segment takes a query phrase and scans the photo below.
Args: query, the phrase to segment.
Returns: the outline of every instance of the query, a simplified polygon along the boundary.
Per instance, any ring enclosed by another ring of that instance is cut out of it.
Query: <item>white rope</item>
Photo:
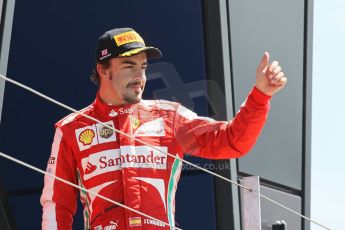
[[[110,199],[106,197],[77,185],[59,177],[52,174],[44,171],[36,167],[8,155],[2,152],[0,152],[0,156],[5,158],[18,164],[31,169],[39,173],[46,175],[64,183],[76,188],[93,195],[109,202],[115,205],[117,205],[138,214],[153,220],[157,221],[170,227],[179,230],[183,230],[181,229],[173,226],[165,222],[155,218],[151,216],[136,210],[120,203]]]
[[[64,108],[87,118],[91,120],[101,124],[110,129],[127,137],[131,138],[136,141],[143,144],[148,146],[155,150],[167,155],[171,157],[179,160],[186,164],[187,164],[212,175],[226,181],[230,183],[232,183],[240,187],[249,191],[251,191],[250,189],[236,182],[208,170],[176,156],[167,152],[163,151],[162,150],[143,141],[119,130],[102,122],[95,118],[85,114],[73,108],[62,103],[43,94],[33,89],[14,80],[6,77],[0,74],[0,77],[11,83],[16,85],[29,91],[47,100]]]
[[[285,209],[305,219],[328,230],[332,230],[331,229],[311,219],[299,213],[298,212],[291,209],[281,204],[276,201],[275,201],[268,197],[261,194],[259,194],[259,196]]]
[[[147,143],[128,134],[116,129],[115,128],[104,123],[95,118],[82,113],[77,110],[62,103],[43,94],[33,89],[14,80],[4,76],[0,74],[0,78],[3,78],[4,80],[9,82],[35,94],[45,99],[66,109],[76,113],[89,119],[101,124],[110,129],[116,132],[133,139],[138,142],[148,146],[155,150],[165,154],[171,157],[179,160],[186,164],[187,164],[207,173],[233,184],[252,193],[252,189],[246,187],[234,181],[213,172],[194,164],[190,162],[173,155],[167,152],[161,150]],[[263,198],[289,211],[303,218],[324,228],[329,230],[331,229],[295,211],[261,194],[258,194]]]

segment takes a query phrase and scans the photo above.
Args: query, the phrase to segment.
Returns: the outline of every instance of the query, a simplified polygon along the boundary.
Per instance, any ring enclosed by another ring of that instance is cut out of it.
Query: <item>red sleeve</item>
[[[272,97],[266,95],[254,87],[243,104],[233,120],[228,122],[220,121],[214,121],[208,118],[199,117],[191,111],[180,105],[176,113],[175,123],[176,131],[176,139],[183,151],[192,155],[212,159],[224,159],[240,157],[251,150],[261,132],[267,117],[270,105],[270,98]]]
[[[45,175],[44,182],[44,187],[41,198],[41,203],[43,208],[42,223],[42,230],[63,229],[72,229],[73,217],[76,211],[77,205],[77,189]],[[48,161],[47,172],[69,181],[77,185],[76,167],[71,148],[66,144],[66,137],[64,137],[61,128],[57,128],[56,130],[52,147],[51,155]]]

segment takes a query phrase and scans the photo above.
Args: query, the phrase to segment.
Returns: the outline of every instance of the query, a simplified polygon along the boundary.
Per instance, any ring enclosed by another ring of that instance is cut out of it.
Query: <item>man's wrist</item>
[[[267,105],[272,97],[273,96],[270,96],[261,91],[260,89],[255,86],[254,86],[251,92],[250,92],[249,96],[255,103],[255,104],[264,106]]]

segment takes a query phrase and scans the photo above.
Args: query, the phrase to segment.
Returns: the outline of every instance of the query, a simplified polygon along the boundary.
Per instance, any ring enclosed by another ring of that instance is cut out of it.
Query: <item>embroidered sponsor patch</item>
[[[108,50],[106,49],[105,49],[101,51],[101,55],[104,56],[108,54]]]
[[[89,145],[92,143],[95,136],[95,134],[93,130],[91,129],[87,129],[83,131],[79,134],[79,140],[84,146]]]
[[[89,155],[89,157],[83,158],[81,162],[84,173],[83,179],[87,180],[95,176],[109,172],[119,170],[121,169],[121,162],[120,153],[119,149],[113,149],[104,151]]]
[[[48,164],[55,164],[55,157],[50,157],[48,161]]]
[[[133,42],[137,42],[144,43],[143,39],[141,38],[139,34],[133,31],[128,31],[130,32],[125,32],[114,36],[114,39],[118,47],[119,46],[129,43]]]
[[[77,141],[80,151],[82,151],[89,148],[94,145],[98,144],[97,138],[95,134],[96,132],[96,126],[94,125],[90,126],[89,126],[75,130],[76,137]]]
[[[108,115],[111,117],[116,117],[118,114],[116,111],[112,110],[111,111]]]
[[[144,219],[144,224],[156,225],[157,226],[161,227],[165,227],[165,224],[156,220],[150,219]]]
[[[101,145],[101,143],[105,143],[109,142],[116,141],[116,134],[114,130],[107,127],[102,124],[96,124],[97,133],[98,137],[98,141]],[[107,125],[111,127],[114,127],[114,125],[113,121],[109,121],[107,122],[103,122]]]
[[[107,127],[102,124],[95,124],[93,125],[77,129],[75,131],[76,136],[78,144],[80,151],[82,151],[91,147],[95,145],[109,142],[116,141],[116,134],[113,130],[108,127]],[[113,121],[109,121],[107,122],[103,122],[107,125],[111,127],[115,127]]]
[[[120,149],[112,149],[95,153],[88,156],[82,159],[81,162],[84,173],[83,178],[87,180],[95,176],[109,172],[120,170],[123,168],[151,168],[161,170],[167,168],[167,155],[157,150],[155,150],[147,146],[121,146]],[[168,147],[157,146],[156,148],[160,150],[166,152]]]
[[[154,120],[146,122],[143,125],[137,124],[140,125],[134,132],[134,136],[157,136],[155,137],[161,136],[165,136],[165,133],[164,122],[163,118],[159,118]]]
[[[140,120],[138,118],[131,116],[131,123],[132,127],[134,130],[138,128],[140,124]]]
[[[134,227],[143,225],[142,224],[141,219],[141,217],[132,217],[134,218],[129,218],[129,223],[130,227]]]
[[[118,221],[110,221],[110,224],[108,225],[103,227],[103,225],[99,225],[94,227],[94,230],[117,230],[119,226],[118,223]]]
[[[154,147],[157,149],[153,149],[147,146],[122,146],[120,147],[121,157],[121,164],[123,168],[145,168],[166,169],[167,167],[167,154],[166,154],[162,152],[167,152],[167,147],[157,146]]]

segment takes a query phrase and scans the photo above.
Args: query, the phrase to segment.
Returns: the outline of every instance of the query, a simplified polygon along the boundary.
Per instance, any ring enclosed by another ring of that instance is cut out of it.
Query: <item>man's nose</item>
[[[146,79],[145,69],[139,69],[136,74],[135,79],[142,81],[145,81]]]

